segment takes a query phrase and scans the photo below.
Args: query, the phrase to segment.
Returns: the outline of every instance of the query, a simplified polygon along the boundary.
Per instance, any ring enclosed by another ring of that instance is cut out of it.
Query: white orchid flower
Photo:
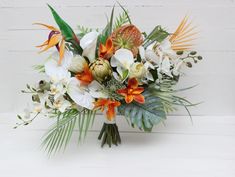
[[[94,104],[93,104],[95,100],[94,99],[89,92],[88,93],[87,87],[81,85],[80,81],[77,79],[73,77],[70,81],[67,87],[67,92],[68,94],[74,102],[80,106],[84,107],[88,109],[92,109],[94,108]]]
[[[161,50],[159,51],[163,53],[163,55],[167,55],[168,57],[172,59],[176,59],[177,57],[177,55],[175,51],[174,50],[173,51],[171,47],[172,45],[168,38],[166,38],[166,39],[162,41],[158,47],[159,50]]]
[[[73,55],[69,52],[65,52],[64,57],[62,61],[61,65],[59,65],[57,60],[55,60],[56,54],[52,55],[49,59],[45,64],[45,72],[50,78],[53,83],[62,82],[67,82],[71,75],[69,71],[68,70],[69,64],[70,66],[71,60]]]
[[[91,63],[92,62],[95,60],[95,55],[97,39],[99,34],[98,32],[93,31],[91,32],[90,32],[83,36],[83,37],[80,41],[80,45],[83,50],[83,54],[82,55],[87,57]]]
[[[140,46],[139,49],[139,53],[142,60],[150,62],[155,64],[159,64],[159,56],[157,56],[157,54],[152,50],[153,46],[151,44],[145,51],[144,47]]]
[[[54,101],[52,107],[53,105],[53,108],[57,109],[61,112],[63,113],[67,108],[71,106],[71,103],[68,101],[61,95],[62,96],[57,97]]]
[[[88,90],[90,94],[93,98],[108,98],[108,95],[102,91],[104,90],[103,86],[96,81],[95,80],[91,82],[88,86]]]
[[[50,85],[50,94],[54,96],[54,99],[56,99],[62,95],[64,95],[66,91],[66,90],[65,86],[61,83],[54,83]]]
[[[169,57],[165,56],[162,56],[160,61],[161,61],[159,65],[158,71],[159,73],[163,73],[171,77],[173,77],[171,73],[171,63]]]
[[[117,50],[114,55],[111,59],[111,63],[110,61],[112,67],[117,67],[117,71],[118,73],[122,78],[123,79],[127,78],[128,75],[125,76],[124,72],[128,71],[128,73],[129,73],[131,66],[134,62],[134,58],[133,54],[130,50],[126,49],[122,49],[124,48]]]

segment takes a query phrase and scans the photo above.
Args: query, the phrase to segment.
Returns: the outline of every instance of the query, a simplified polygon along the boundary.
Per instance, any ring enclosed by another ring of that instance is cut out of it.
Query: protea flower
[[[112,74],[112,70],[110,65],[108,61],[101,58],[99,58],[96,60],[92,63],[91,62],[90,69],[92,73],[93,78],[100,82],[106,81],[110,78]]]
[[[112,33],[111,36],[113,43],[115,51],[121,48],[125,48],[131,50],[134,56],[136,56],[138,53],[138,48],[143,42],[143,38],[141,33],[138,28],[133,25],[129,24],[127,25],[125,25],[119,28]]]

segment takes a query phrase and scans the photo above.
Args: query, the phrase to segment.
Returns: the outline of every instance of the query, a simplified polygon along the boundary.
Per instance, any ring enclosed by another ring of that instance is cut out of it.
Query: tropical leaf
[[[189,112],[189,107],[195,106],[201,103],[198,103],[194,104],[182,97],[175,95],[179,92],[187,90],[192,88],[196,86],[194,86],[190,87],[176,90],[172,88],[177,82],[172,80],[165,80],[160,84],[151,84],[149,87],[149,89],[154,97],[156,97],[160,98],[165,111],[167,113],[177,110],[177,106],[179,106],[184,107],[188,114],[192,122],[192,117],[190,111]]]
[[[145,98],[145,102],[144,104],[140,104],[136,102],[133,102],[129,104],[122,104],[122,105],[118,107],[118,111],[128,119],[130,119],[131,122],[133,126],[137,126],[140,129],[146,131],[151,131],[153,126],[161,122],[165,119],[166,119],[166,114],[160,98],[157,97],[152,95],[152,93],[148,90],[146,90],[143,94]]]
[[[161,42],[170,35],[169,34],[169,33],[162,28],[162,27],[158,25],[158,26],[155,27],[145,39],[144,43],[144,47],[146,48],[153,43],[157,41],[157,42]]]
[[[78,140],[79,142],[86,137],[87,132],[89,128],[93,123],[95,115],[95,111],[93,111],[85,109],[83,111],[79,111],[75,109],[71,109],[63,113],[58,113],[54,114],[57,116],[57,121],[47,133],[45,134],[42,145],[43,147],[48,153],[50,155],[57,152],[63,148],[65,150],[66,147],[73,133],[75,128],[79,128],[79,135]]]
[[[79,41],[76,35],[72,29],[58,14],[48,3],[48,7],[49,7],[54,18],[56,22],[59,27],[61,32],[65,39],[65,41],[70,42],[80,55],[82,52],[82,50],[79,44]]]
[[[114,30],[120,27],[128,22],[129,22],[127,14],[129,12],[125,13],[127,12],[124,12],[120,13],[118,17],[117,16],[114,23],[113,30]]]
[[[118,2],[117,2],[122,9],[126,15],[129,23],[132,24],[132,23],[127,10]]]

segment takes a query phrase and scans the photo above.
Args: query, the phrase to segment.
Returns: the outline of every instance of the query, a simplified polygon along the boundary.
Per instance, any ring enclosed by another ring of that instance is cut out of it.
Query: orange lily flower
[[[95,104],[95,108],[101,108],[102,113],[103,112],[106,106],[107,108],[106,115],[108,120],[110,121],[113,120],[113,119],[116,115],[115,111],[115,107],[117,107],[121,105],[122,104],[118,101],[113,100],[109,99],[99,99],[93,104]]]
[[[134,100],[139,103],[143,104],[145,101],[145,99],[143,95],[141,94],[144,90],[144,88],[142,87],[138,87],[138,82],[136,78],[132,78],[128,80],[128,84],[127,88],[117,90],[117,93],[123,96],[125,96],[125,99],[126,103],[130,103]]]
[[[65,42],[64,38],[61,33],[60,30],[59,30],[56,28],[55,27],[40,23],[35,23],[35,24],[43,26],[52,31],[49,33],[48,40],[47,40],[42,44],[38,46],[35,47],[43,48],[40,52],[40,53],[45,51],[55,46],[59,52],[59,60],[58,62],[60,65],[64,56],[65,46]]]
[[[77,74],[76,77],[77,79],[81,81],[83,85],[87,85],[91,83],[93,80],[92,72],[91,71],[87,63],[84,64],[84,68],[83,72]]]
[[[110,57],[112,56],[114,52],[114,48],[113,43],[111,37],[110,37],[106,40],[106,44],[104,46],[101,42],[99,48],[99,57],[106,59],[112,58]]]

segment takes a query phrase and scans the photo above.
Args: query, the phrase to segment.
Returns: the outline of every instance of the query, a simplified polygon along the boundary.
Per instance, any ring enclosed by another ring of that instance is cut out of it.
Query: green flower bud
[[[50,89],[50,84],[44,80],[41,80],[39,83],[39,89],[42,91],[49,91]]]
[[[191,50],[190,55],[196,55],[197,52],[196,51],[192,51]]]
[[[181,51],[177,51],[176,53],[177,55],[181,55],[185,52]]]
[[[90,69],[92,73],[93,78],[99,82],[101,82],[106,81],[110,79],[112,74],[112,69],[108,61],[101,58],[98,58],[98,59],[94,61],[94,62],[90,64]]]

